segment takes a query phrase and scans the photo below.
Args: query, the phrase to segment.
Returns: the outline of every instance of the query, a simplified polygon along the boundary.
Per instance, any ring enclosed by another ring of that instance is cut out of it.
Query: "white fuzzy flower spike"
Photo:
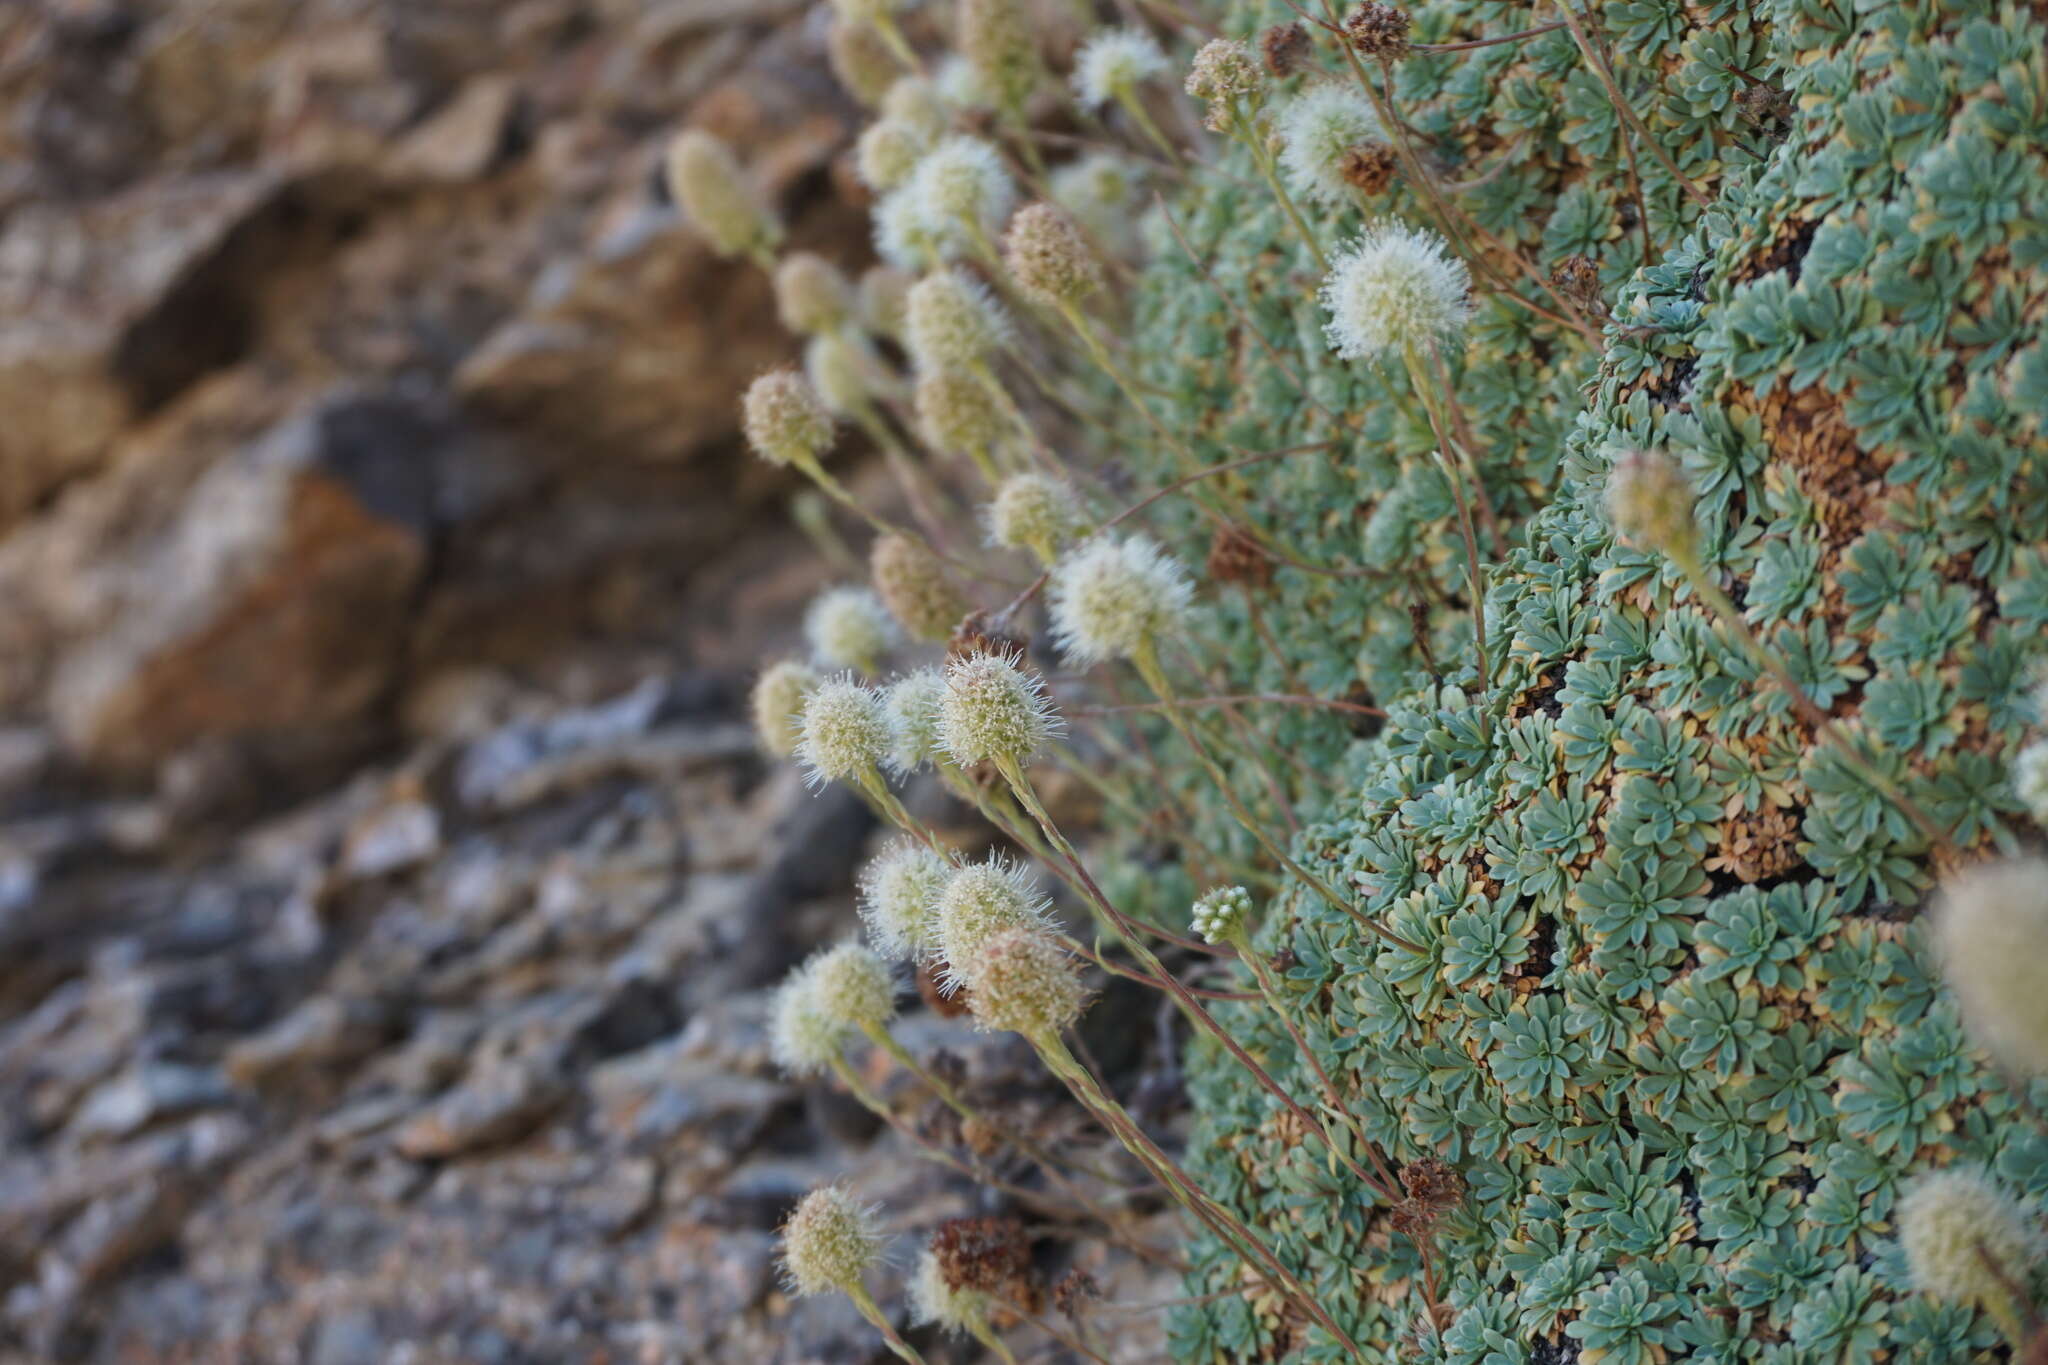
[[[905,838],[896,840],[863,868],[858,880],[860,914],[876,950],[897,960],[922,957],[936,950],[934,919],[937,902],[954,869],[945,858],[919,842]]]
[[[879,787],[879,767],[887,760],[891,738],[886,714],[879,696],[847,675],[826,681],[812,691],[803,708],[797,755],[814,787],[835,781],[867,789]]]
[[[1048,902],[1037,890],[1024,868],[999,856],[954,868],[934,904],[932,930],[935,947],[945,966],[940,975],[940,987],[949,995],[963,986],[973,989],[988,946],[999,935],[1018,928],[1042,933],[1049,927]]]
[[[897,625],[878,594],[865,586],[843,585],[822,591],[808,606],[803,623],[806,640],[818,661],[825,666],[868,674],[876,672],[884,655],[899,641]]]
[[[807,1296],[834,1291],[857,1291],[865,1297],[860,1278],[881,1259],[883,1235],[875,1207],[860,1203],[843,1187],[825,1186],[806,1195],[782,1229],[782,1263],[785,1282],[794,1295]]]
[[[1141,534],[1119,539],[1103,537],[1089,542],[1062,559],[1053,569],[1048,596],[1054,634],[1066,659],[1080,668],[1116,658],[1131,658],[1150,648],[1155,640],[1182,628],[1191,605],[1192,587],[1182,566]]]
[[[1319,294],[1327,316],[1325,332],[1332,349],[1344,359],[1399,363],[1408,347],[1449,349],[1462,335],[1471,313],[1469,272],[1464,262],[1449,253],[1441,237],[1391,221],[1374,222],[1335,259]]]
[[[940,701],[937,738],[948,759],[964,767],[984,762],[1020,768],[1044,747],[1058,727],[1039,675],[1023,668],[1014,656],[982,652],[955,657],[946,668],[944,693]]]
[[[2048,858],[2022,857],[1971,868],[1943,883],[1934,919],[1935,940],[1944,975],[1960,1002],[1964,1025],[1972,1039],[2006,1066],[2028,1077],[2048,1076]]]
[[[1099,107],[1131,96],[1138,86],[1169,71],[1169,62],[1153,36],[1136,28],[1105,28],[1092,35],[1077,54],[1072,82],[1077,96],[1085,106]]]
[[[1346,152],[1364,143],[1384,141],[1386,134],[1373,106],[1363,93],[1345,83],[1329,82],[1310,86],[1279,109],[1277,127],[1282,146],[1280,161],[1291,194],[1332,208],[1350,203],[1351,188],[1342,171]]]

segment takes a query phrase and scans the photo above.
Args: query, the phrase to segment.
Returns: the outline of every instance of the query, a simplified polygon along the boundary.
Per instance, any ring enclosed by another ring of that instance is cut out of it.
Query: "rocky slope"
[[[740,718],[745,676],[826,571],[786,527],[787,486],[739,455],[731,397],[754,371],[791,353],[757,273],[718,266],[664,201],[655,170],[666,134],[693,119],[736,144],[804,243],[856,262],[862,232],[830,189],[853,113],[824,70],[821,30],[796,0],[32,0],[0,10],[0,552],[0,1362],[863,1361],[877,1344],[844,1302],[791,1303],[773,1282],[773,1227],[799,1192],[855,1167],[910,1231],[955,1214],[1009,1211],[831,1093],[779,1080],[761,1043],[762,991],[793,958],[850,926],[849,875],[874,834],[863,809],[762,767]],[[922,1052],[950,1051],[990,1104],[1050,1115],[1035,1068],[958,1022],[918,1016],[904,1034]],[[1158,1357],[1151,1327],[1123,1318],[1096,1335],[1130,1360]],[[1099,1247],[1041,1241],[1042,1267],[1089,1266],[1115,1288]],[[1171,1282],[1127,1285],[1126,1301],[1170,1297]],[[906,1124],[932,1122],[914,1094],[899,1095]]]

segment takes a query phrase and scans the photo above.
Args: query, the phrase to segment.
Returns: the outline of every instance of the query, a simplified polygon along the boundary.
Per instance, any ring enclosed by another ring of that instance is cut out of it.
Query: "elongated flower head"
[[[834,440],[834,419],[819,396],[802,375],[792,369],[777,369],[756,377],[744,394],[742,406],[742,428],[749,445],[760,458],[777,465],[812,463],[829,450]]]
[[[918,163],[930,148],[930,139],[920,130],[903,120],[883,118],[868,126],[855,143],[855,168],[861,180],[877,193],[886,193],[905,185],[914,173]]]
[[[1313,84],[1279,107],[1276,130],[1281,142],[1280,164],[1291,194],[1331,208],[1350,203],[1349,187],[1342,174],[1342,159],[1348,150],[1363,143],[1387,141],[1386,133],[1371,102],[1351,83]]]
[[[874,1207],[861,1204],[842,1186],[825,1186],[806,1194],[782,1229],[782,1263],[786,1284],[795,1295],[806,1296],[858,1287],[862,1278],[881,1258],[884,1237]]]
[[[935,667],[916,670],[892,682],[884,691],[884,703],[892,738],[888,761],[890,772],[906,776],[939,757],[938,723],[945,690],[944,677]]]
[[[871,213],[875,250],[882,260],[895,269],[913,274],[922,272],[959,255],[959,251],[948,236],[937,230],[917,191],[913,176],[886,193],[876,203]]]
[[[881,112],[884,118],[898,121],[916,130],[929,143],[936,143],[948,133],[950,120],[946,103],[936,85],[925,77],[906,73],[894,81],[882,100]]]
[[[975,990],[988,945],[1005,932],[1021,929],[1042,933],[1048,929],[1047,904],[1020,866],[998,856],[954,867],[937,897],[931,921],[934,946],[946,965],[940,976],[940,986],[950,994],[963,985]]]
[[[845,323],[852,314],[853,294],[851,285],[839,268],[814,252],[802,251],[788,253],[779,263],[773,279],[779,316],[785,327],[803,336],[833,330]]]
[[[909,274],[891,265],[877,264],[863,273],[858,286],[860,315],[865,325],[873,333],[899,340],[903,339],[907,323],[907,297],[913,281]]]
[[[1469,272],[1464,262],[1448,253],[1441,237],[1391,221],[1374,222],[1337,257],[1322,287],[1320,298],[1327,315],[1325,333],[1334,352],[1346,359],[1400,363],[1407,347],[1448,349],[1461,338],[1471,312]]]
[[[1943,971],[1960,1004],[1963,1022],[1972,1040],[2011,1069],[2029,1077],[2048,1076],[2048,859],[2031,855],[1974,867],[1949,879],[1941,888],[1934,920],[1935,940]]]
[[[931,272],[909,289],[906,301],[906,323],[909,349],[918,366],[924,370],[965,368],[986,361],[1010,339],[1011,323],[985,285],[954,269]]]
[[[995,95],[973,63],[959,53],[949,53],[938,64],[934,71],[933,82],[943,100],[953,109],[965,112],[978,112],[992,110],[996,107]]]
[[[2012,785],[2015,793],[2036,825],[2048,830],[2048,740],[2038,740],[2022,749],[2013,763]]]
[[[954,869],[946,859],[921,843],[902,837],[865,865],[858,879],[859,910],[870,939],[879,952],[896,959],[923,957],[936,949],[934,918],[938,900]]]
[[[1218,38],[1207,42],[1192,59],[1185,85],[1187,94],[1208,103],[1226,103],[1234,97],[1255,106],[1263,97],[1266,87],[1266,76],[1248,45],[1232,39]]]
[[[931,369],[920,374],[913,391],[913,406],[922,434],[935,449],[952,454],[986,453],[1000,446],[1010,429],[1007,416],[998,406],[979,377],[957,369]]]
[[[870,572],[875,591],[906,635],[918,640],[944,641],[958,622],[970,609],[970,605],[948,576],[944,565],[926,545],[898,532],[890,532],[877,538],[870,550]]]
[[[970,1008],[978,1024],[987,1030],[1017,1032],[1033,1039],[1057,1036],[1080,1017],[1088,998],[1078,967],[1064,946],[1045,930],[1014,927],[987,940],[971,983]]]
[[[808,606],[804,620],[805,637],[818,661],[827,667],[847,669],[868,675],[876,672],[883,656],[897,642],[898,634],[892,617],[879,597],[869,589],[846,585],[822,591]]]
[[[1022,0],[957,0],[957,50],[973,66],[1000,109],[1021,112],[1039,81],[1041,69],[1030,20]]]
[[[871,23],[852,22],[836,16],[828,31],[827,51],[830,68],[842,87],[860,104],[871,109],[878,106],[889,88],[901,73],[900,64]]]
[[[1086,527],[1085,515],[1071,485],[1052,476],[1033,472],[1009,476],[999,487],[985,514],[990,543],[1002,548],[1027,550],[1048,566]]]
[[[680,206],[713,249],[722,256],[733,256],[773,247],[782,236],[779,225],[744,180],[732,154],[723,142],[702,129],[688,128],[678,133],[669,146],[666,162],[666,178],[672,199]]]
[[[847,676],[822,682],[807,699],[802,715],[797,755],[815,785],[834,780],[858,786],[874,780],[888,756],[891,738],[880,696]]]
[[[1053,631],[1064,657],[1081,668],[1108,660],[1135,656],[1157,639],[1182,630],[1190,609],[1193,588],[1180,564],[1144,536],[1135,534],[1123,538],[1101,537],[1084,544],[1054,565],[1048,590]]]
[[[1131,96],[1140,85],[1169,71],[1168,60],[1152,35],[1138,28],[1102,28],[1092,35],[1077,53],[1072,81],[1077,96],[1085,106],[1097,107]]]
[[[769,1005],[768,1036],[770,1054],[779,1069],[791,1078],[804,1078],[825,1072],[840,1057],[848,1030],[821,1010],[813,977],[807,963],[792,970],[771,997]]]
[[[826,332],[811,336],[804,349],[804,369],[811,386],[828,410],[839,417],[858,412],[869,405],[877,376],[867,354],[858,342],[843,332]]]
[[[773,756],[783,758],[793,755],[800,739],[802,710],[809,695],[823,680],[816,670],[797,660],[782,660],[765,669],[756,680],[750,698],[750,707],[757,738],[763,750]]]
[[[896,1015],[894,980],[887,962],[874,951],[856,942],[846,942],[825,950],[813,959],[808,967],[817,1008],[829,1020],[845,1028],[863,1030],[884,1025]]]
[[[926,230],[949,260],[967,250],[979,239],[992,240],[1017,201],[1017,189],[1000,153],[992,143],[975,136],[962,134],[946,137],[921,159],[907,187],[916,196]]]
[[[1899,1238],[1915,1288],[1942,1300],[1998,1304],[2007,1297],[2006,1282],[2025,1284],[2028,1270],[2042,1253],[2042,1242],[2037,1220],[1980,1168],[1952,1167],[1918,1176],[1901,1195],[1896,1215]]]
[[[935,1325],[953,1335],[985,1328],[992,1301],[988,1292],[966,1286],[955,1287],[948,1284],[938,1257],[928,1247],[920,1255],[908,1287],[908,1295],[912,1321],[921,1325]]]
[[[1004,263],[1013,280],[1030,296],[1058,306],[1076,306],[1102,286],[1103,268],[1071,217],[1055,205],[1042,201],[1025,206],[1013,216],[1004,238]]]
[[[1191,926],[1209,944],[1220,944],[1238,935],[1250,912],[1252,903],[1250,894],[1244,887],[1234,885],[1212,888],[1194,902],[1191,913]]]
[[[1605,489],[1607,514],[1614,527],[1630,544],[1671,554],[1689,554],[1697,536],[1694,514],[1694,494],[1689,478],[1677,460],[1664,452],[1636,450],[1623,453],[1616,459]]]
[[[956,657],[947,666],[938,727],[939,742],[949,759],[963,767],[987,761],[1023,766],[1048,742],[1056,727],[1041,678],[1022,667],[1014,656],[978,651]]]

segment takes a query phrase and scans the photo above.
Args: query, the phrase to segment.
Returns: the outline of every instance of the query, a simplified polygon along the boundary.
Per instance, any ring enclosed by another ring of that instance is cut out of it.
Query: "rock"
[[[351,828],[342,852],[341,869],[346,876],[359,879],[381,877],[423,864],[441,848],[441,822],[438,810],[423,800],[408,798],[380,808]]]
[[[227,1102],[231,1095],[218,1070],[161,1062],[141,1064],[94,1089],[82,1103],[70,1127],[73,1134],[79,1138],[129,1136],[162,1119]]]
[[[404,1156],[417,1160],[453,1157],[509,1141],[525,1133],[568,1098],[568,1087],[556,1066],[543,1060],[495,1064],[409,1121],[394,1136],[394,1147]]]
[[[145,768],[202,739],[229,735],[263,743],[281,755],[331,754],[360,744],[362,722],[396,667],[408,607],[425,566],[430,460],[442,431],[431,408],[401,394],[336,392],[208,469],[155,535],[125,547],[114,564],[101,570],[110,609],[103,626],[62,653],[50,684],[49,703],[67,746],[84,760],[119,769]]]
[[[505,148],[510,124],[519,100],[518,85],[507,76],[495,74],[473,78],[442,107],[400,141],[388,163],[388,172],[400,181],[457,182],[473,180],[487,172]]]
[[[383,1041],[391,1014],[379,1002],[319,996],[307,1001],[260,1033],[239,1041],[225,1054],[224,1067],[227,1077],[238,1086],[254,1089],[275,1081],[292,1079],[312,1068],[335,1068],[372,1053]]]
[[[601,1124],[635,1142],[678,1148],[697,1160],[716,1155],[730,1162],[732,1154],[742,1151],[783,1106],[795,1103],[798,1093],[788,1084],[731,1074],[714,1063],[685,1061],[677,1044],[669,1042],[598,1065],[590,1075],[589,1088]]]
[[[16,416],[0,430],[0,527],[18,518],[51,490],[101,464],[122,428],[205,373],[234,361],[249,345],[253,286],[278,250],[287,197],[284,181],[266,172],[226,172],[141,184],[80,212],[73,206],[32,204],[9,216],[0,232],[0,405]]]

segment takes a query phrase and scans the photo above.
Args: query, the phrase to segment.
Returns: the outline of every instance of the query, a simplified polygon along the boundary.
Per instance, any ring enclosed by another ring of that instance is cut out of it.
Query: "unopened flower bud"
[[[804,619],[804,633],[815,657],[826,666],[868,674],[876,673],[883,657],[899,638],[894,621],[881,599],[871,589],[848,585],[824,590],[807,607]]]
[[[1077,966],[1063,945],[1043,930],[1020,928],[1002,932],[986,942],[971,985],[970,1008],[978,1024],[987,1030],[1016,1032],[1034,1039],[1052,1039],[1079,1019],[1088,997]]]
[[[873,333],[899,340],[904,339],[907,323],[907,296],[913,282],[907,272],[885,264],[870,267],[862,276],[859,285],[860,314],[865,325]]]
[[[1325,331],[1332,349],[1342,358],[1378,362],[1403,359],[1408,350],[1446,349],[1461,337],[1471,311],[1469,273],[1463,261],[1449,254],[1441,237],[1388,220],[1372,224],[1336,258],[1319,295],[1327,316]]]
[[[852,288],[843,273],[834,265],[814,252],[792,252],[781,259],[773,278],[779,316],[785,327],[801,336],[832,331],[850,319],[853,303]]]
[[[1944,976],[1957,997],[1966,1030],[1974,1041],[2010,1069],[2029,1077],[2048,1076],[2048,923],[2048,859],[2032,855],[1976,866],[1952,877],[1941,888],[1934,919],[1935,942]]]
[[[1213,888],[1195,901],[1191,913],[1191,926],[1209,944],[1219,944],[1238,936],[1252,907],[1250,893],[1242,886],[1233,885]]]
[[[685,212],[717,253],[729,257],[773,248],[781,236],[780,226],[744,181],[728,147],[716,137],[700,129],[686,128],[671,141],[666,161],[667,181],[672,198]]]
[[[1017,199],[1015,184],[999,151],[986,140],[964,134],[944,138],[920,161],[908,186],[923,217],[923,230],[937,242],[942,255],[955,255],[993,237]]]
[[[849,941],[835,946],[815,956],[806,969],[811,978],[816,1006],[827,1019],[848,1029],[864,1032],[887,1024],[896,1014],[894,981],[887,963],[871,949]]]
[[[1918,1176],[1906,1189],[1896,1210],[1899,1239],[1914,1287],[1939,1299],[1968,1303],[2004,1305],[2014,1286],[2023,1285],[2043,1246],[2035,1221],[1984,1170],[1952,1167]]]
[[[1012,218],[1004,240],[1004,263],[1015,282],[1030,295],[1057,306],[1071,307],[1080,303],[1102,285],[1102,268],[1071,218],[1065,212],[1049,203],[1037,202],[1020,209]]]
[[[915,130],[929,143],[936,142],[948,133],[950,120],[946,104],[937,88],[930,80],[918,75],[908,74],[897,77],[883,97],[881,111],[884,118],[897,121]]]
[[[834,439],[833,418],[811,385],[794,370],[784,369],[761,374],[747,389],[742,404],[742,427],[749,445],[758,456],[772,464],[812,464],[830,448]]]
[[[1000,108],[1020,113],[1039,81],[1040,65],[1029,17],[1021,0],[959,0],[957,7],[957,44],[959,52],[974,68]]]
[[[1001,548],[1028,550],[1049,567],[1086,526],[1085,514],[1070,484],[1042,473],[1021,473],[1005,479],[988,507],[986,517],[990,542]]]
[[[1053,631],[1065,658],[1081,668],[1111,659],[1134,657],[1151,648],[1155,640],[1173,635],[1183,628],[1192,600],[1192,587],[1181,565],[1141,534],[1120,539],[1101,537],[1072,552],[1054,566],[1048,594]]]
[[[933,369],[920,374],[913,392],[913,407],[923,434],[934,448],[950,454],[983,455],[1000,445],[1009,429],[1005,413],[998,407],[978,377],[955,369]]]
[[[881,953],[898,959],[924,956],[936,950],[934,918],[938,900],[952,873],[952,864],[923,844],[906,838],[897,840],[863,868],[858,880],[859,910],[871,941]]]
[[[884,118],[870,125],[862,132],[855,145],[855,167],[862,181],[878,193],[885,193],[904,185],[914,173],[918,163],[930,147],[929,138],[906,122]]]
[[[877,538],[870,549],[871,580],[878,596],[907,635],[916,640],[944,641],[971,606],[950,580],[941,561],[925,544],[893,531]]]
[[[785,1280],[792,1293],[803,1296],[859,1287],[862,1276],[881,1259],[883,1235],[873,1207],[862,1205],[844,1188],[828,1185],[806,1195],[782,1229],[782,1262]]]
[[[877,377],[869,355],[860,342],[842,331],[814,334],[806,344],[804,354],[805,373],[812,388],[830,412],[842,416],[857,413],[869,405]]]
[[[946,965],[939,981],[949,995],[963,985],[976,990],[978,971],[984,962],[988,944],[1005,932],[1021,929],[1042,932],[1048,927],[1047,902],[1038,894],[1022,868],[997,856],[954,868],[935,901],[931,922],[935,947]]]
[[[1696,539],[1693,488],[1679,461],[1660,451],[1637,451],[1624,452],[1616,461],[1606,484],[1606,509],[1612,525],[1631,545],[1681,556],[1689,554]]]
[[[783,660],[764,670],[757,679],[751,694],[750,707],[758,741],[765,752],[784,759],[794,754],[800,735],[800,722],[803,706],[810,693],[823,680],[815,670],[799,661]]]
[[[875,108],[901,73],[901,66],[873,24],[850,22],[840,16],[830,25],[827,42],[828,58],[832,72],[842,86],[857,102],[868,108]]]
[[[953,658],[945,672],[946,691],[940,707],[938,735],[941,746],[952,761],[964,767],[984,762],[1022,766],[1045,746],[1056,726],[1040,676],[1019,666],[1015,658],[995,653],[975,653]]]
[[[844,677],[821,683],[808,698],[802,714],[797,754],[815,785],[833,780],[861,787],[877,780],[880,766],[887,758],[891,737],[880,697],[850,678]]]
[[[968,368],[984,362],[1007,341],[1011,329],[1007,317],[984,285],[957,270],[934,271],[911,287],[906,298],[906,325],[909,349],[919,368],[927,370]]]
[[[1216,38],[1204,45],[1192,59],[1185,85],[1187,94],[1208,103],[1224,103],[1234,98],[1255,102],[1263,95],[1266,83],[1264,75],[1247,45],[1232,39]]]
[[[1142,83],[1165,73],[1170,68],[1167,58],[1150,33],[1138,28],[1104,28],[1091,35],[1076,56],[1072,82],[1077,96],[1085,106],[1099,106],[1131,97]]]

